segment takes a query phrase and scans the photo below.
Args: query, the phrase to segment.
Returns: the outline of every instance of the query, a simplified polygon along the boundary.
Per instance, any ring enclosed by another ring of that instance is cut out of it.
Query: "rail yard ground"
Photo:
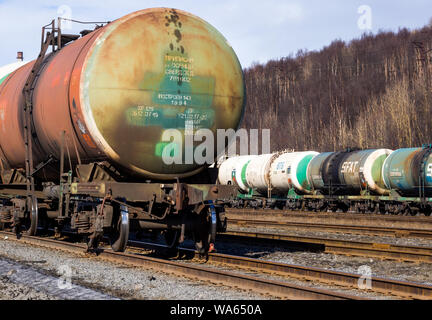
[[[252,238],[246,243],[232,241],[222,236],[217,243],[218,254],[223,253],[238,257],[252,258],[248,263],[229,262],[224,258],[210,256],[208,261],[195,258],[167,260],[193,268],[205,268],[215,273],[230,273],[244,278],[227,281],[222,278],[223,274],[214,281],[198,275],[182,274],[176,271],[170,272],[160,269],[127,263],[108,261],[94,254],[84,253],[83,246],[79,252],[70,252],[59,249],[54,249],[24,240],[17,240],[12,234],[2,233],[0,240],[0,299],[91,299],[214,300],[311,299],[431,299],[432,284],[431,263],[411,262],[369,257],[365,254],[358,256],[352,256],[345,254],[336,254],[299,247],[291,248],[289,244],[278,245],[270,240],[253,242]],[[357,234],[342,232],[324,228],[320,232],[303,226],[289,227],[289,217],[285,217],[285,224],[279,216],[280,226],[245,226],[241,224],[229,223],[228,233],[240,232],[276,234],[303,237],[319,237],[348,242],[359,241],[383,244],[394,244],[408,246],[432,247],[432,240],[427,238],[411,237],[407,234],[403,237]],[[282,269],[293,265],[302,266],[316,270],[328,270],[346,273],[355,278],[352,283],[326,279],[322,275],[309,276],[278,270],[266,270],[257,265],[256,261],[282,263]],[[389,280],[388,289],[361,287],[355,276],[365,279],[377,277]],[[153,251],[131,241],[126,253],[140,256],[152,256]],[[65,295],[66,289],[58,289],[55,284],[66,282],[71,279],[76,294]],[[402,280],[402,285],[408,287],[410,283],[419,288],[398,291],[394,289],[395,284],[399,285]],[[268,216],[255,213],[251,218],[263,222],[273,220]],[[228,222],[243,215],[241,211],[228,211]],[[49,291],[39,284],[53,283]],[[275,285],[281,285],[283,289],[275,289]],[[23,276],[23,271],[34,275]],[[400,226],[393,220],[392,225]],[[256,286],[256,290],[250,289]]]
[[[196,300],[211,299],[225,299],[246,300],[263,299],[261,295],[218,286],[213,286],[203,282],[195,281],[173,276],[166,273],[103,261],[91,254],[81,254],[59,251],[31,245],[9,239],[5,240],[3,235],[0,241],[0,266],[5,262],[13,261],[9,269],[0,269],[2,278],[0,293],[0,299],[52,299],[58,297],[58,292],[50,294],[38,288],[35,282],[41,280],[33,278],[24,283],[16,283],[10,274],[18,274],[22,268],[30,268],[36,272],[58,278],[66,276],[62,270],[70,268],[72,272],[71,278],[73,287],[79,286],[95,291],[95,295],[90,299],[100,299],[103,292],[107,296],[123,299],[180,299]],[[88,296],[72,296],[68,298],[77,299],[89,299]],[[57,290],[66,294],[70,291],[66,288]],[[20,294],[13,293],[18,287]],[[60,296],[66,300],[68,296]]]

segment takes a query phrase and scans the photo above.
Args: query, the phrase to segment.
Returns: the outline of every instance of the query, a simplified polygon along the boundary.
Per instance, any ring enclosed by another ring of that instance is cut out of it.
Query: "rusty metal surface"
[[[131,201],[148,201],[155,196],[158,201],[165,200],[170,190],[175,190],[176,184],[142,183],[129,183],[107,182],[93,182],[89,183],[72,183],[71,188],[71,194],[87,194],[99,197],[104,197],[108,191],[115,197],[123,197]],[[236,194],[236,188],[233,186],[217,186],[209,184],[195,185],[181,184],[190,197],[188,200],[190,204],[200,203],[207,200],[220,200],[220,201],[232,199]]]
[[[25,65],[9,76],[0,86],[0,144],[4,157],[2,160],[3,163],[12,167],[19,167],[24,168],[25,154],[25,147],[23,133],[23,113],[25,101],[22,91],[23,88],[34,63],[33,62]]]
[[[208,128],[214,132],[218,129],[237,128],[243,112],[245,99],[244,82],[242,70],[234,51],[222,35],[203,20],[183,11],[163,8],[155,8],[136,12],[119,19],[66,46],[49,60],[39,76],[34,93],[34,123],[38,140],[43,148],[43,154],[35,154],[35,164],[40,163],[49,153],[59,157],[60,131],[66,131],[66,144],[75,163],[77,157],[74,151],[74,140],[77,145],[79,155],[85,161],[100,159],[109,159],[130,172],[156,179],[170,179],[192,175],[201,169],[199,164],[186,164],[164,165],[161,155],[168,142],[162,142],[162,135],[166,129],[179,129],[183,137],[186,130]],[[31,62],[10,76],[0,86],[1,131],[0,144],[6,157],[13,167],[24,167],[24,148],[22,138],[21,110],[23,104],[22,89],[31,67]]]

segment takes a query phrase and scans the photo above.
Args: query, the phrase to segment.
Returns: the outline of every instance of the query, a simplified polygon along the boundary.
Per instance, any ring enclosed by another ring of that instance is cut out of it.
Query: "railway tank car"
[[[17,61],[13,63],[0,67],[0,86],[2,83],[10,74],[24,65],[28,63],[24,61],[19,57]]]
[[[307,169],[311,160],[318,155],[318,152],[312,151],[306,151],[304,152],[285,152],[279,155],[273,162],[270,169],[270,181],[272,189],[272,193],[277,194],[282,194],[287,192],[288,190],[293,189],[300,194],[307,194],[311,192],[311,187],[307,177]]]
[[[297,176],[307,177],[307,181],[303,181],[304,190],[297,187],[295,183],[287,183],[278,188],[273,188],[276,184],[270,177],[276,173],[274,169],[280,167],[280,174],[285,174],[282,164],[278,164],[279,159],[295,157],[301,157],[301,153],[280,153],[280,157],[274,156],[271,168],[269,183],[267,194],[262,191],[249,190],[249,194],[239,193],[236,201],[230,201],[230,205],[234,207],[271,208],[312,211],[317,212],[336,211],[360,213],[373,213],[403,215],[430,215],[432,211],[432,145],[424,145],[420,148],[405,148],[396,150],[384,149],[355,150],[349,149],[337,152],[326,152],[318,154],[311,152],[305,152],[305,157],[307,164],[306,172]]]
[[[386,149],[371,149],[369,150],[357,150],[353,151],[349,150],[337,152],[332,152],[322,153],[312,159],[308,167],[307,171],[308,178],[313,190],[325,194],[359,194],[365,191],[369,191],[375,194],[388,194],[389,190],[385,187],[382,175],[382,168],[385,160],[392,150]]]
[[[244,156],[238,156],[229,158],[220,165],[218,173],[218,180],[220,184],[225,185],[235,185],[239,187],[240,192],[248,192],[249,188],[245,176],[246,172],[245,171],[247,167],[251,160],[258,156],[252,155],[246,155]]]
[[[291,189],[300,194],[306,194],[311,192],[307,177],[307,168],[309,163],[318,153],[314,151],[307,151],[303,152],[284,152],[269,154],[250,156],[238,156],[227,159],[219,168],[219,183],[224,184],[232,183],[226,177],[232,176],[236,178],[241,200],[236,201],[235,205],[241,205],[245,202],[253,203],[262,202],[259,198],[286,195]]]
[[[395,190],[405,196],[428,196],[428,197],[432,196],[432,153],[430,148],[405,148],[394,151],[385,161],[382,170],[382,174],[386,188]]]
[[[242,69],[235,53],[225,38],[213,27],[202,19],[184,11],[166,8],[155,8],[138,11],[77,35],[62,34],[59,21],[57,25],[54,20],[42,29],[41,53],[37,59],[3,76],[0,86],[0,145],[2,206],[0,212],[0,226],[13,226],[18,234],[22,229],[33,235],[38,231],[38,221],[48,219],[58,233],[68,227],[90,238],[89,247],[95,246],[103,234],[109,234],[114,250],[124,250],[130,230],[164,231],[168,239],[183,241],[185,236],[191,236],[200,251],[206,252],[214,240],[216,229],[223,230],[223,208],[217,203],[234,196],[234,188],[230,186],[217,186],[205,176],[206,167],[194,161],[168,164],[162,158],[169,146],[168,154],[179,154],[185,159],[185,137],[199,129],[208,129],[215,133],[217,129],[237,129],[245,107],[245,87]],[[172,128],[180,132],[180,140],[164,137]]]
[[[128,174],[134,173],[148,178],[170,180],[196,174],[203,167],[196,164],[166,165],[162,159],[163,147],[168,144],[162,138],[165,129],[177,129],[183,132],[188,128],[217,130],[237,127],[242,113],[244,101],[244,91],[242,71],[234,52],[222,35],[201,19],[179,11],[174,14],[163,10],[154,9],[132,14],[115,21],[69,44],[57,53],[46,58],[33,88],[34,162],[41,163],[49,153],[60,159],[60,132],[65,130],[67,148],[78,151],[71,153],[72,162],[77,162],[79,157],[83,159],[108,159],[121,169],[127,169]],[[22,123],[24,98],[21,92],[36,61],[32,61],[14,72],[5,80],[0,89],[1,135],[2,160],[12,167],[24,167],[25,145],[22,136]]]
[[[260,194],[267,195],[270,185],[270,171],[271,165],[276,158],[278,154],[264,154],[256,157],[251,160],[247,165],[245,169],[245,180],[248,187],[252,190],[254,190]]]

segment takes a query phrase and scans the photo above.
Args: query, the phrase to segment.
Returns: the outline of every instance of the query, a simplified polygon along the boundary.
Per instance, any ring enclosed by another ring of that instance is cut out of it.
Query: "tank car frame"
[[[242,194],[240,192],[235,200],[230,200],[230,207],[237,208],[254,208],[252,209],[264,208],[286,210],[313,211],[314,212],[326,212],[330,211],[335,212],[367,213],[401,215],[413,215],[422,214],[429,216],[432,212],[432,197],[421,196],[424,192],[419,191],[419,196],[406,197],[401,195],[395,190],[391,190],[390,196],[379,196],[371,194],[366,190],[360,195],[328,195],[317,193],[306,195],[297,194],[295,190],[291,189],[285,197],[279,196],[264,197],[256,193]]]

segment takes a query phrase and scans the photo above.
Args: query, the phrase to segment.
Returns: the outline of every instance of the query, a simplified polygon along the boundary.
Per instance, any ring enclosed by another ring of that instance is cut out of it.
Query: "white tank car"
[[[272,188],[272,193],[277,194],[286,194],[293,187],[298,193],[303,194],[311,193],[311,188],[308,182],[307,173],[307,167],[312,158],[320,153],[313,151],[305,151],[303,152],[286,152],[282,153],[277,157],[274,160],[271,165],[270,172],[270,181]]]
[[[0,69],[0,85],[7,77],[7,76],[24,65],[28,63],[24,61],[19,60],[15,62],[4,66],[1,66]]]
[[[245,164],[246,164],[252,159],[258,156],[254,155],[246,155],[244,156],[237,156],[226,159],[219,167],[218,178],[220,184],[225,185],[236,185],[243,191],[247,192],[249,190],[245,184],[245,179],[242,178],[242,170]]]
[[[274,160],[278,155],[278,153],[274,153],[272,154],[268,154],[260,155],[251,160],[248,164],[245,171],[246,182],[249,187],[252,188],[261,194],[267,195],[268,189],[270,185],[270,178],[269,174],[271,165]]]

